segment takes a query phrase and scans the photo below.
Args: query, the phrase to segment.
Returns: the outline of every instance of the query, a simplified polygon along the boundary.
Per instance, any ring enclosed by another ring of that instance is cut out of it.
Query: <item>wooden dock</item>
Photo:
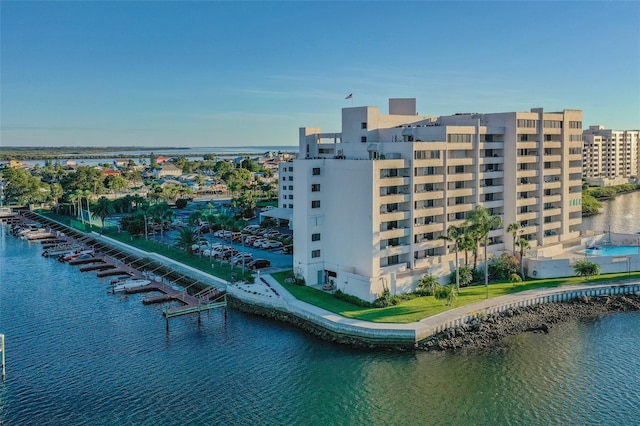
[[[166,319],[166,328],[169,332],[169,318],[198,312],[198,322],[200,322],[200,312],[224,306],[226,319],[226,292],[204,283],[185,274],[179,273],[166,265],[135,255],[97,239],[90,235],[81,232],[33,212],[23,212],[20,217],[22,222],[30,220],[45,223],[52,235],[47,239],[41,239],[43,249],[48,248],[59,247],[63,245],[76,246],[80,249],[94,249],[95,257],[88,259],[74,259],[69,261],[69,265],[78,265],[80,272],[97,271],[97,277],[104,277],[118,275],[124,275],[134,278],[151,280],[151,283],[145,286],[125,290],[125,294],[130,294],[146,292],[159,292],[159,295],[148,295],[143,300],[144,304],[174,302],[179,302],[180,306],[175,307],[165,306],[163,313]],[[170,284],[176,284],[184,289],[180,290],[175,288]],[[188,294],[197,290],[201,290],[194,294]]]

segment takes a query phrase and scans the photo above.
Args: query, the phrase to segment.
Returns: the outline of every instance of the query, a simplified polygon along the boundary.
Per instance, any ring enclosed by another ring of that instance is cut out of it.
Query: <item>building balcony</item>
[[[414,210],[414,216],[417,217],[426,217],[442,215],[444,214],[444,207],[422,207],[424,208],[419,208]]]
[[[504,157],[500,156],[494,156],[492,157],[480,157],[478,161],[480,165],[495,164],[503,164],[504,162]]]
[[[410,199],[410,194],[390,194],[386,195],[381,195],[380,198],[380,203],[383,204],[400,203],[404,202],[408,202]]]
[[[544,189],[556,189],[561,188],[562,184],[558,179],[557,181],[545,182],[543,186]]]
[[[521,228],[523,236],[524,235],[533,234],[537,233],[538,229],[538,225],[534,224],[533,224]]]
[[[527,155],[525,156],[518,156],[516,160],[517,164],[521,164],[526,163],[526,164],[535,163],[539,162],[540,157],[536,155]]]
[[[479,175],[480,179],[492,179],[503,178],[504,176],[504,171],[500,170],[498,171],[488,171],[480,172]]]
[[[478,193],[481,195],[492,193],[500,193],[504,192],[504,186],[502,185],[498,185],[482,186],[482,183],[478,191]]]
[[[442,183],[444,182],[444,175],[440,174],[435,174],[437,175],[433,175],[415,176],[413,179],[413,183],[416,184]]]
[[[415,201],[432,200],[440,199],[444,198],[444,192],[441,190],[433,190],[435,191],[430,191],[418,192],[414,193],[413,198]]]
[[[379,186],[402,186],[409,185],[410,183],[410,177],[399,177],[395,176],[397,177],[381,177],[379,181],[378,180]]]
[[[548,222],[543,224],[543,231],[551,231],[556,230],[561,228],[562,224],[560,220],[556,220],[558,221]]]
[[[516,172],[516,176],[518,179],[521,178],[537,177],[540,173],[538,169],[534,169],[532,170],[519,170]]]
[[[551,175],[560,175],[561,173],[561,169],[559,168],[547,168],[549,169],[544,169],[544,173],[545,177]],[[581,172],[581,167],[580,170]]]
[[[576,161],[583,160],[583,155],[581,154],[569,154],[568,157],[569,161]]]
[[[420,159],[414,160],[413,165],[415,167],[436,167],[443,166],[444,162],[443,158],[439,158],[437,159]]]
[[[444,224],[440,222],[434,222],[429,224],[423,225],[414,225],[413,229],[413,233],[416,234],[423,234],[433,232],[442,232],[444,229]]]
[[[475,195],[475,188],[458,188],[454,189],[449,189],[447,192],[447,197],[454,197],[471,196]]]
[[[562,146],[562,142],[558,141],[545,141],[543,144],[543,148],[548,149],[561,148]]]
[[[539,213],[534,211],[529,212],[517,214],[517,220],[518,222],[528,220],[534,220],[538,218],[539,217]]]
[[[520,192],[525,192],[538,191],[539,189],[539,184],[535,183],[530,183],[526,184],[519,184],[517,187],[517,191]]]
[[[455,213],[471,211],[473,209],[473,205],[469,203],[464,203],[466,204],[460,204],[448,206],[446,210],[448,214]]]
[[[492,208],[503,207],[504,205],[504,200],[495,200],[491,201],[485,201],[481,203],[485,208]]]
[[[475,180],[475,173],[452,173],[447,175],[447,180],[451,182],[458,181],[470,181]]]
[[[537,197],[529,197],[527,198],[520,198],[516,200],[516,207],[521,207],[535,205],[539,202]]]
[[[534,149],[538,148],[538,142],[536,141],[529,141],[525,142],[517,142],[517,148],[520,149]]]
[[[411,264],[407,262],[400,262],[400,263],[393,265],[381,266],[380,269],[380,274],[383,275],[388,274],[405,272],[411,269]]]
[[[388,246],[380,249],[379,253],[379,257],[382,258],[396,255],[409,254],[411,250],[411,245],[407,244],[402,245]]]
[[[569,226],[578,225],[580,225],[582,222],[582,218],[580,217],[576,218],[570,219],[568,221]],[[575,207],[576,206],[573,206],[571,207]],[[581,207],[579,206],[578,206],[577,207]]]
[[[447,166],[470,166],[474,164],[474,158],[464,157],[462,158],[448,158],[447,161]]]
[[[572,205],[567,207],[569,212],[575,212],[582,211],[582,205]],[[582,221],[578,222],[581,223],[581,222]]]
[[[381,240],[406,237],[410,235],[410,227],[404,228],[398,228],[385,230],[381,230],[379,234],[380,241]]]
[[[547,216],[556,216],[561,214],[562,209],[558,207],[553,207],[555,208],[545,209],[544,210],[544,215]]]
[[[480,142],[479,144],[479,148],[480,150],[489,149],[503,149],[504,147],[504,142]]]
[[[571,174],[578,173],[582,173],[583,170],[582,167],[569,167],[568,169],[568,173]]]
[[[562,161],[562,159],[561,155],[544,155],[544,161],[547,162],[558,162]]]
[[[380,214],[380,220],[385,222],[405,220],[410,218],[411,212],[407,211],[396,210],[394,211],[382,211]]]
[[[552,203],[561,201],[562,196],[560,195],[562,194],[555,194],[551,195],[547,195],[543,197],[543,202],[546,203]]]
[[[440,239],[434,239],[432,240],[426,239],[423,240],[418,242],[414,244],[413,249],[416,250],[425,250],[434,248],[443,247],[445,244],[444,240]]]

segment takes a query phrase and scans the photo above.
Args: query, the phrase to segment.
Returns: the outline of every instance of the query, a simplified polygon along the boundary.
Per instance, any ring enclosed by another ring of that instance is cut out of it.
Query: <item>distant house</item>
[[[159,165],[167,162],[171,159],[169,157],[163,156],[160,155],[155,158],[155,163]]]
[[[173,164],[169,163],[165,163],[161,168],[157,169],[153,172],[156,179],[169,176],[178,177],[182,175],[182,170]]]
[[[120,176],[121,174],[121,172],[116,170],[108,169],[104,169],[102,173],[106,176]]]
[[[8,166],[9,168],[20,169],[30,169],[34,167],[17,160],[11,160],[8,162]]]

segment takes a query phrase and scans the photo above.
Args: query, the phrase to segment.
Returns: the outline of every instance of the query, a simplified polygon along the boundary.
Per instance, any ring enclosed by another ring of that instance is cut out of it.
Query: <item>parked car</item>
[[[275,248],[282,247],[283,245],[281,242],[273,240],[269,240],[271,241],[268,241],[261,246],[264,248]]]
[[[209,244],[208,241],[204,240],[200,240],[195,244],[193,244],[191,248],[193,252],[198,252],[206,249],[209,248]]]
[[[253,247],[260,248],[262,245],[266,240],[267,239],[261,238],[257,239],[256,239],[253,244]]]
[[[231,263],[238,265],[243,263],[247,264],[252,261],[253,261],[253,256],[251,253],[245,252],[244,252],[236,254],[231,260]]]
[[[292,254],[293,252],[293,245],[291,244],[283,247],[283,253],[286,254]]]
[[[251,269],[257,269],[261,268],[268,267],[272,264],[270,261],[266,259],[257,259],[250,262],[247,266]]]
[[[258,225],[248,225],[242,230],[245,232],[249,233],[253,233],[258,229],[260,229],[260,226]]]

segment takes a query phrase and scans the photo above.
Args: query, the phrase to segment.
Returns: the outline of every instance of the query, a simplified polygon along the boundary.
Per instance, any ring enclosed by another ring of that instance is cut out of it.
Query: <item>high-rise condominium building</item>
[[[389,99],[389,114],[381,114],[378,108],[370,106],[343,108],[341,133],[323,133],[317,128],[301,128],[299,134],[299,159],[281,166],[288,168],[284,184],[294,204],[294,270],[310,284],[329,283],[344,292],[371,301],[388,289],[393,295],[415,290],[419,279],[427,273],[445,279],[455,268],[454,247],[441,238],[450,225],[462,226],[469,213],[480,204],[502,219],[503,227],[489,232],[489,254],[512,249],[512,237],[503,230],[511,223],[518,222],[532,247],[554,245],[578,237],[581,220],[582,136],[582,111],[545,112],[537,107],[531,111],[483,114],[468,113],[437,117],[416,115],[416,99]]]
[[[616,130],[606,129],[602,126],[597,125],[583,131],[584,150],[583,155],[583,173],[589,184],[595,186],[603,186],[616,185],[636,182],[640,170],[639,137],[640,130]]]

